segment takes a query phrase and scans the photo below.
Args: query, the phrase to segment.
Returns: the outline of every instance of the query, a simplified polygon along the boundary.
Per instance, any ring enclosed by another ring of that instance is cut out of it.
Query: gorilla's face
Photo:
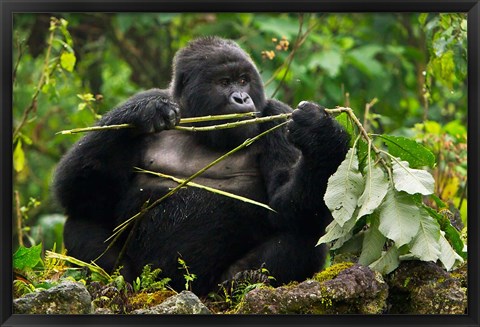
[[[256,68],[246,53],[233,42],[217,38],[203,38],[191,43],[176,55],[174,63],[174,77],[172,83],[172,93],[176,101],[180,104],[182,117],[187,117],[252,112],[260,112],[265,105],[265,98],[262,81]],[[208,132],[201,132],[197,134],[212,146],[219,148],[226,148],[238,145],[248,138],[255,136],[258,128],[255,124],[231,129]],[[217,121],[201,124],[205,126],[221,123]]]

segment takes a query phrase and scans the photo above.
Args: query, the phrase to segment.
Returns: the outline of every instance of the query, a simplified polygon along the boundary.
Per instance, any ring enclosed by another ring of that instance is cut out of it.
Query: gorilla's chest
[[[160,133],[148,139],[144,144],[145,148],[141,163],[141,168],[173,176],[182,179],[187,178],[220,157],[228,151],[220,151],[206,147],[198,142],[195,138],[195,134],[172,130]],[[200,175],[193,182],[259,200],[264,199],[264,186],[257,162],[258,152],[257,147],[249,146],[229,156]],[[151,175],[139,174],[137,182],[160,187],[173,187],[177,184],[171,180]]]

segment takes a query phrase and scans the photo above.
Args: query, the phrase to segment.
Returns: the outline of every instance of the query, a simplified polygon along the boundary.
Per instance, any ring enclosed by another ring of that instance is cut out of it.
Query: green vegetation
[[[14,198],[14,264],[18,294],[47,286],[41,282],[53,273],[52,267],[77,280],[102,278],[105,283],[114,282],[101,273],[86,275],[82,269],[64,267],[65,260],[42,254],[47,249],[64,256],[61,228],[65,219],[57,203],[53,200],[50,186],[53,169],[60,158],[81,135],[59,135],[60,131],[93,126],[98,117],[136,92],[152,87],[166,88],[171,76],[170,66],[174,53],[191,39],[203,35],[217,35],[236,40],[251,56],[261,70],[267,94],[295,107],[301,100],[312,100],[329,108],[350,107],[357,120],[344,113],[336,117],[352,135],[352,147],[345,161],[331,180],[325,199],[335,218],[320,241],[331,244],[332,254],[356,253],[362,263],[384,273],[392,271],[400,261],[414,258],[427,261],[440,261],[448,270],[466,259],[465,241],[459,233],[467,222],[467,91],[466,14],[301,14],[186,14],[138,13],[132,14],[78,13],[50,16],[43,14],[14,14],[13,126]],[[138,290],[157,289],[157,270],[145,270],[133,286]],[[189,272],[186,264],[179,261],[180,268],[185,270],[186,289],[194,289],[195,272]]]

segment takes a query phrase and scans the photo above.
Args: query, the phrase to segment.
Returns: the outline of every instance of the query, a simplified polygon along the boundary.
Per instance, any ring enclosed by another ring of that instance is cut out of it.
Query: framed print
[[[2,187],[1,326],[74,324],[81,325],[342,325],[373,324],[478,326],[478,222],[479,58],[480,4],[476,1],[375,1],[360,3],[349,1],[191,1],[103,2],[1,1],[1,183]]]

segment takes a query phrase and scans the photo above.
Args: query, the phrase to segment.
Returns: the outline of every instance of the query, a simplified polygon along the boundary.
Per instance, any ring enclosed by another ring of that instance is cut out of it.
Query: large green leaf
[[[434,192],[434,184],[435,182],[433,176],[428,172],[424,170],[414,169],[410,168],[408,162],[398,160],[394,160],[393,165],[393,176],[395,188],[399,191],[404,191],[410,194],[416,194],[429,195]]]
[[[423,210],[421,210],[420,221],[420,227],[417,234],[410,243],[410,251],[414,256],[423,261],[430,261],[435,262],[439,258],[440,252],[439,238],[440,236],[440,228],[436,220],[431,217]]]
[[[440,235],[439,241],[440,253],[439,258],[442,263],[446,269],[447,270],[451,270],[455,265],[457,261],[462,262],[463,262],[463,258],[458,255],[453,249],[450,244],[444,236],[442,232]]]
[[[379,209],[380,221],[379,229],[382,234],[395,242],[398,248],[403,245],[409,243],[418,232],[420,225],[421,211],[415,202],[413,196],[407,193],[396,191],[390,187],[384,200]]]
[[[370,268],[384,275],[389,273],[396,269],[400,263],[398,249],[393,245],[388,251],[382,253],[382,255],[380,258],[369,265]]]
[[[351,148],[348,152],[345,159],[338,168],[336,172],[329,178],[326,192],[324,198],[326,204],[332,213],[333,217],[341,228],[347,221],[351,219],[356,208],[358,199],[362,193],[364,188],[364,181],[362,176],[358,169],[358,161],[355,148]]]
[[[384,143],[388,146],[389,153],[392,155],[408,162],[412,168],[416,168],[426,166],[433,167],[435,164],[435,157],[433,153],[429,150],[420,144],[413,140],[408,138],[388,135],[379,135],[379,137],[383,139]]]
[[[360,210],[358,216],[358,218],[371,213],[379,207],[387,192],[389,184],[387,178],[386,178],[382,169],[373,165],[372,164],[371,160],[368,160],[368,164],[366,168],[365,187],[363,194],[360,197],[358,201],[358,206],[360,206]]]
[[[362,250],[361,254],[359,258],[359,263],[363,265],[368,265],[377,260],[381,257],[386,238],[378,229],[379,225],[379,219],[378,215],[372,215],[369,229],[365,233],[362,246]]]
[[[22,246],[19,247],[17,251],[13,255],[13,269],[23,270],[26,268],[32,268],[36,266],[41,260],[42,244],[40,244],[33,246],[29,248]]]

